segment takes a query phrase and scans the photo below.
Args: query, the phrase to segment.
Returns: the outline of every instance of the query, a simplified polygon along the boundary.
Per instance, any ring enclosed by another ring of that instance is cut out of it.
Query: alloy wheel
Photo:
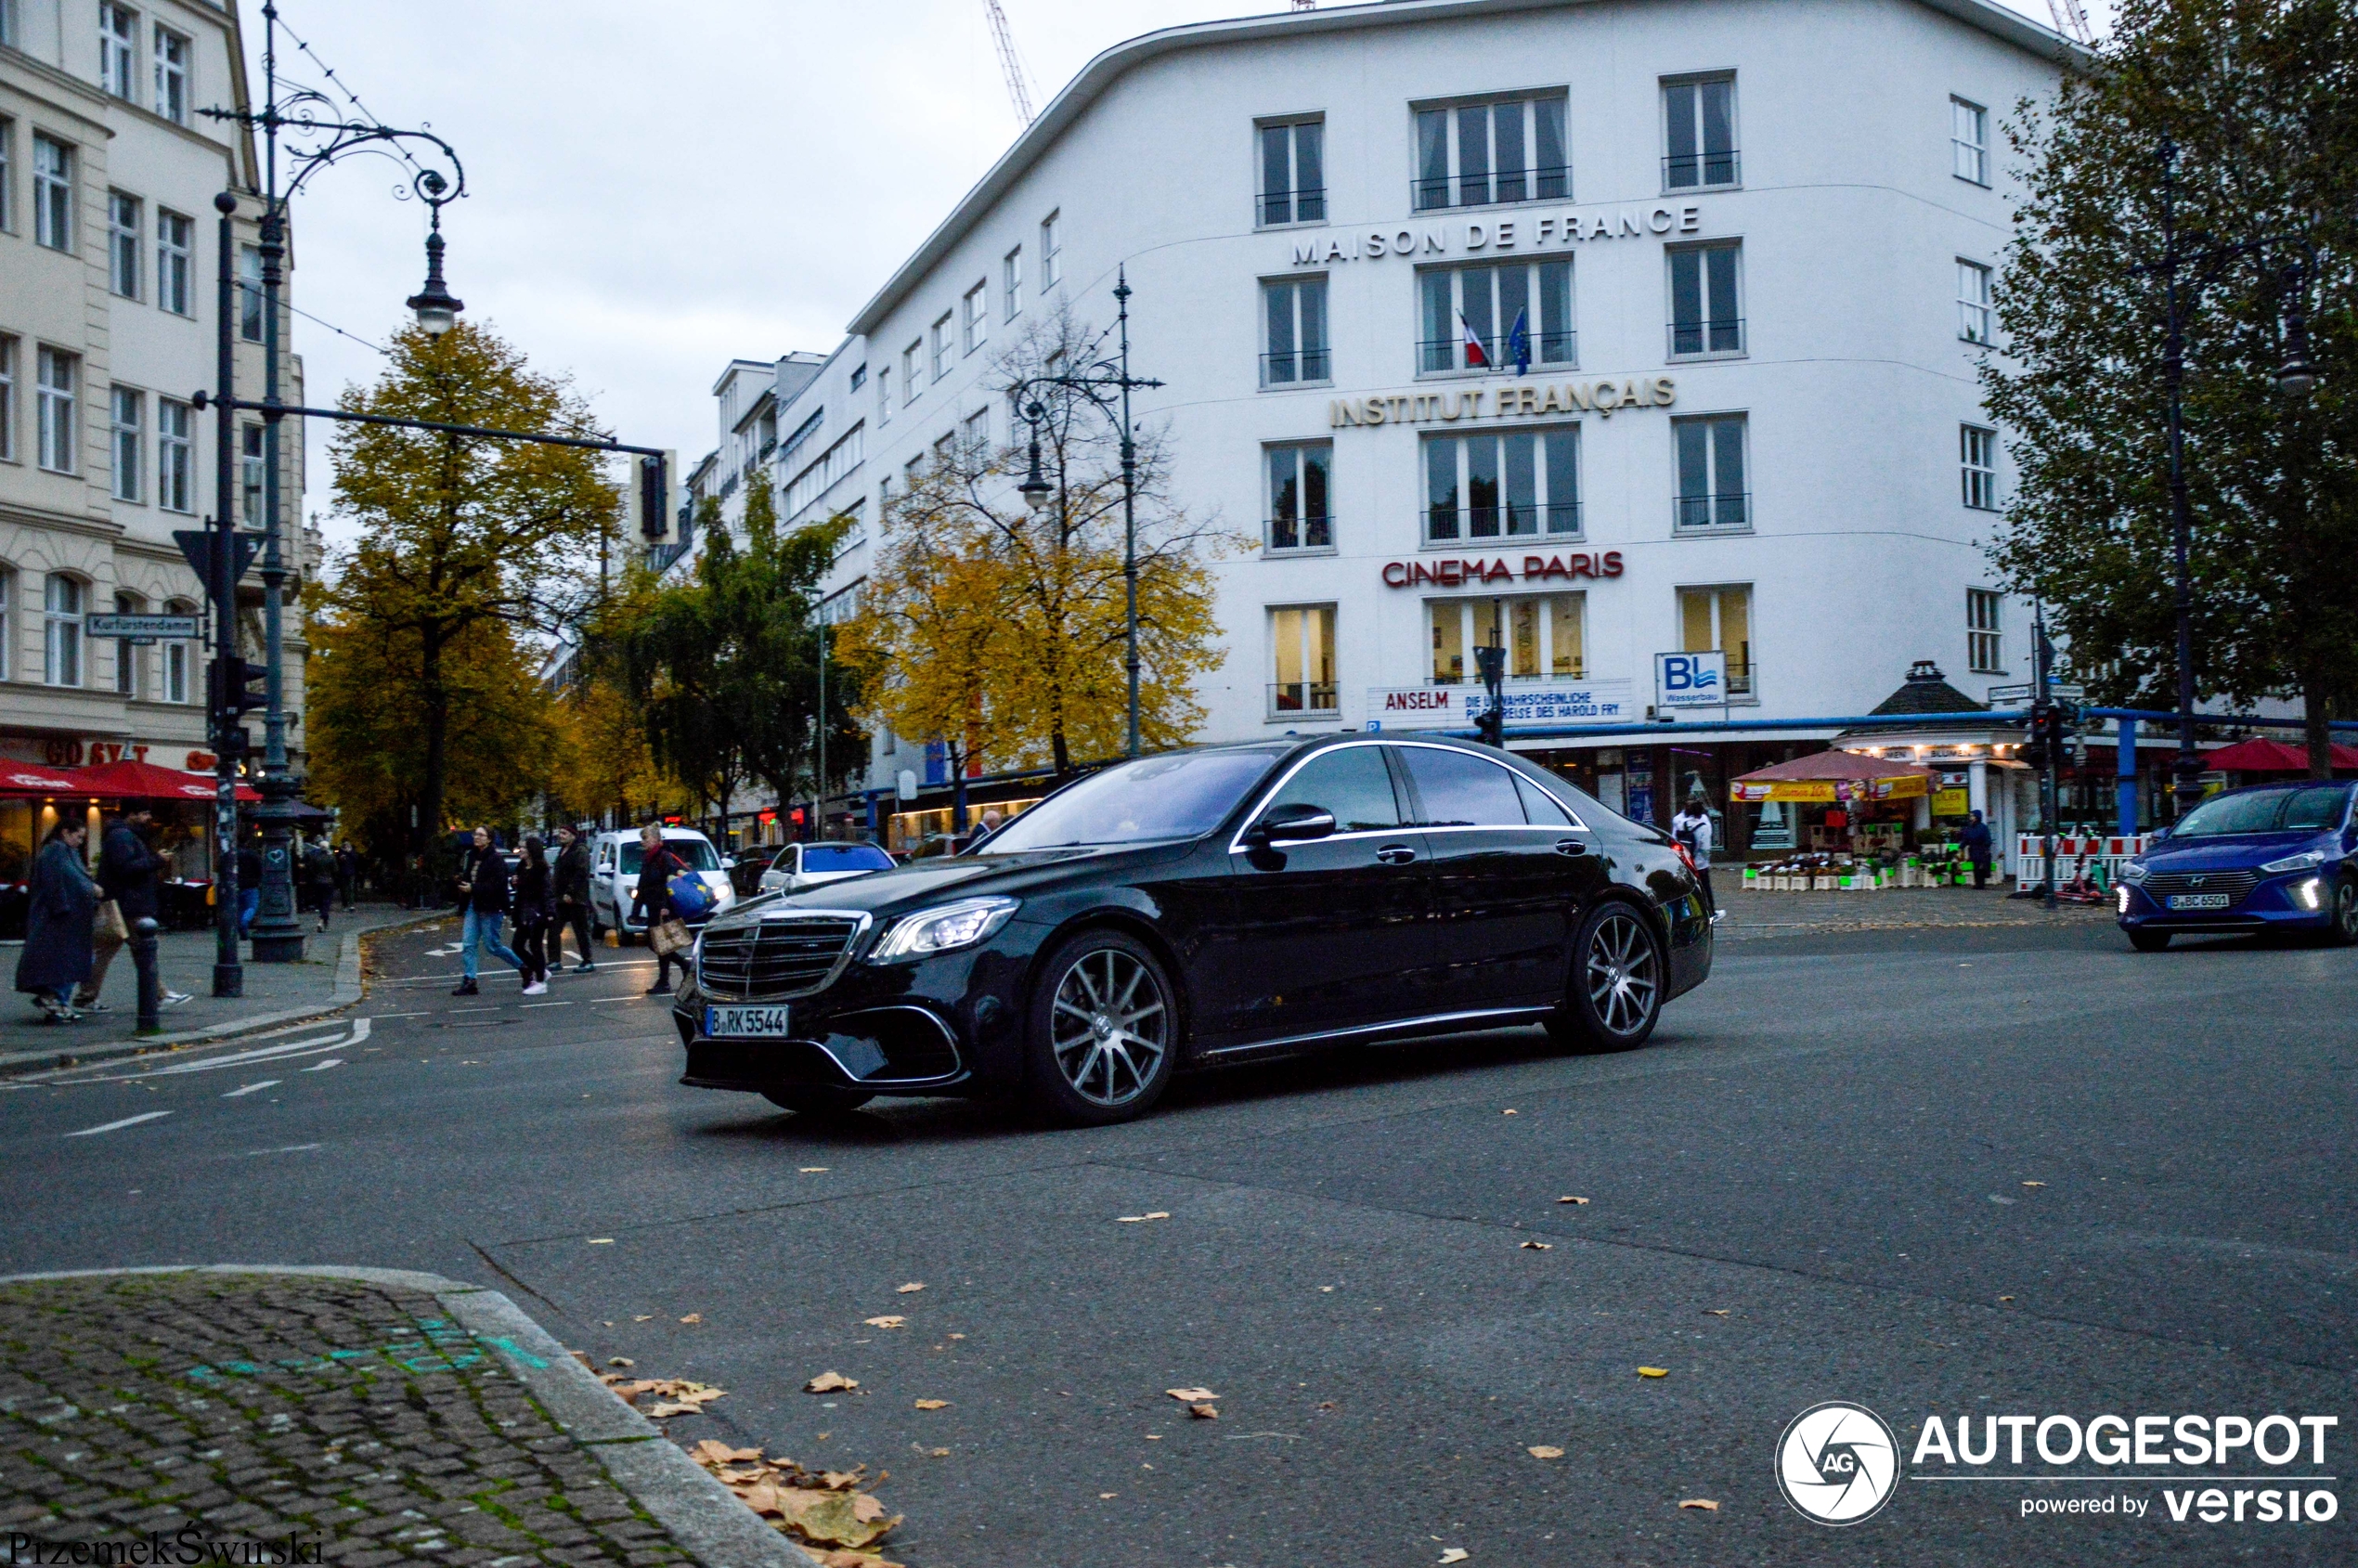
[[[1086,952],[1069,968],[1057,986],[1052,1013],[1051,1047],[1059,1070],[1075,1094],[1094,1105],[1113,1109],[1138,1098],[1154,1080],[1170,1044],[1170,1009],[1154,972],[1134,955],[1111,947]]]
[[[1639,1033],[1651,1020],[1660,987],[1659,960],[1653,941],[1634,914],[1617,912],[1607,914],[1594,928],[1584,963],[1586,989],[1594,1016],[1604,1030],[1617,1037]]]
[[[2358,884],[2345,878],[2337,887],[2335,901],[2335,915],[2341,940],[2346,943],[2358,943]]]

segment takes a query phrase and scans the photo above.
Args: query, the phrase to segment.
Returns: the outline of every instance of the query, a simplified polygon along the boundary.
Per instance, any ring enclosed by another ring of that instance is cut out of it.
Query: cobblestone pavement
[[[0,1553],[22,1536],[48,1542],[125,1542],[189,1528],[209,1541],[299,1543],[300,1555],[250,1560],[366,1565],[422,1561],[451,1564],[668,1564],[692,1561],[607,1475],[591,1450],[563,1432],[512,1374],[512,1351],[447,1322],[432,1295],[356,1281],[285,1276],[154,1275],[0,1284]]]
[[[1740,874],[1732,869],[1716,872],[1714,881],[1729,916],[1717,932],[1719,940],[1747,940],[1788,935],[1859,929],[2013,926],[2076,928],[2115,919],[2109,905],[2062,905],[2050,914],[2039,899],[2011,899],[2004,888],[1894,888],[1869,892],[1748,892],[1742,890]]]

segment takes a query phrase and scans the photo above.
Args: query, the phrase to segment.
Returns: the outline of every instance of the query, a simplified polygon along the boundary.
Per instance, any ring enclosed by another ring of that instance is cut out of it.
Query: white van
[[[595,934],[601,937],[611,927],[630,936],[644,933],[645,920],[631,918],[631,909],[643,853],[638,830],[596,833],[590,838],[590,915]],[[716,914],[732,906],[737,899],[722,859],[706,835],[692,829],[667,826],[662,835],[665,847],[684,862],[717,897]]]

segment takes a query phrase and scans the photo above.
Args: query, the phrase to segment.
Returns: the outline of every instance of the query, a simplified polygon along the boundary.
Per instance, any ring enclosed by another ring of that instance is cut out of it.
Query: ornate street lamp
[[[419,183],[427,199],[433,203],[432,226],[426,241],[427,277],[421,292],[405,301],[406,306],[414,312],[419,328],[431,336],[440,337],[454,327],[464,303],[450,293],[444,279],[443,264],[445,242],[439,229],[439,215],[445,184],[441,175],[428,170]]]

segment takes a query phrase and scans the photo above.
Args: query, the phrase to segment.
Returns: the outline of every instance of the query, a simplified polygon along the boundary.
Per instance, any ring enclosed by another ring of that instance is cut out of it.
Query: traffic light
[[[212,704],[215,710],[231,718],[267,707],[266,670],[238,656],[227,655],[214,658],[209,667]]]
[[[1477,720],[1477,736],[1483,744],[1503,748],[1503,679],[1506,650],[1502,646],[1477,645],[1473,650],[1478,673],[1487,692],[1488,705]]]
[[[670,542],[676,536],[677,495],[672,479],[677,469],[676,453],[668,452],[641,456],[635,460],[630,504],[641,538],[650,544]]]
[[[2056,716],[2056,711],[2051,704],[2034,702],[2027,739],[2017,754],[2017,759],[2034,771],[2044,770],[2053,753],[2049,735],[2051,722]]]

